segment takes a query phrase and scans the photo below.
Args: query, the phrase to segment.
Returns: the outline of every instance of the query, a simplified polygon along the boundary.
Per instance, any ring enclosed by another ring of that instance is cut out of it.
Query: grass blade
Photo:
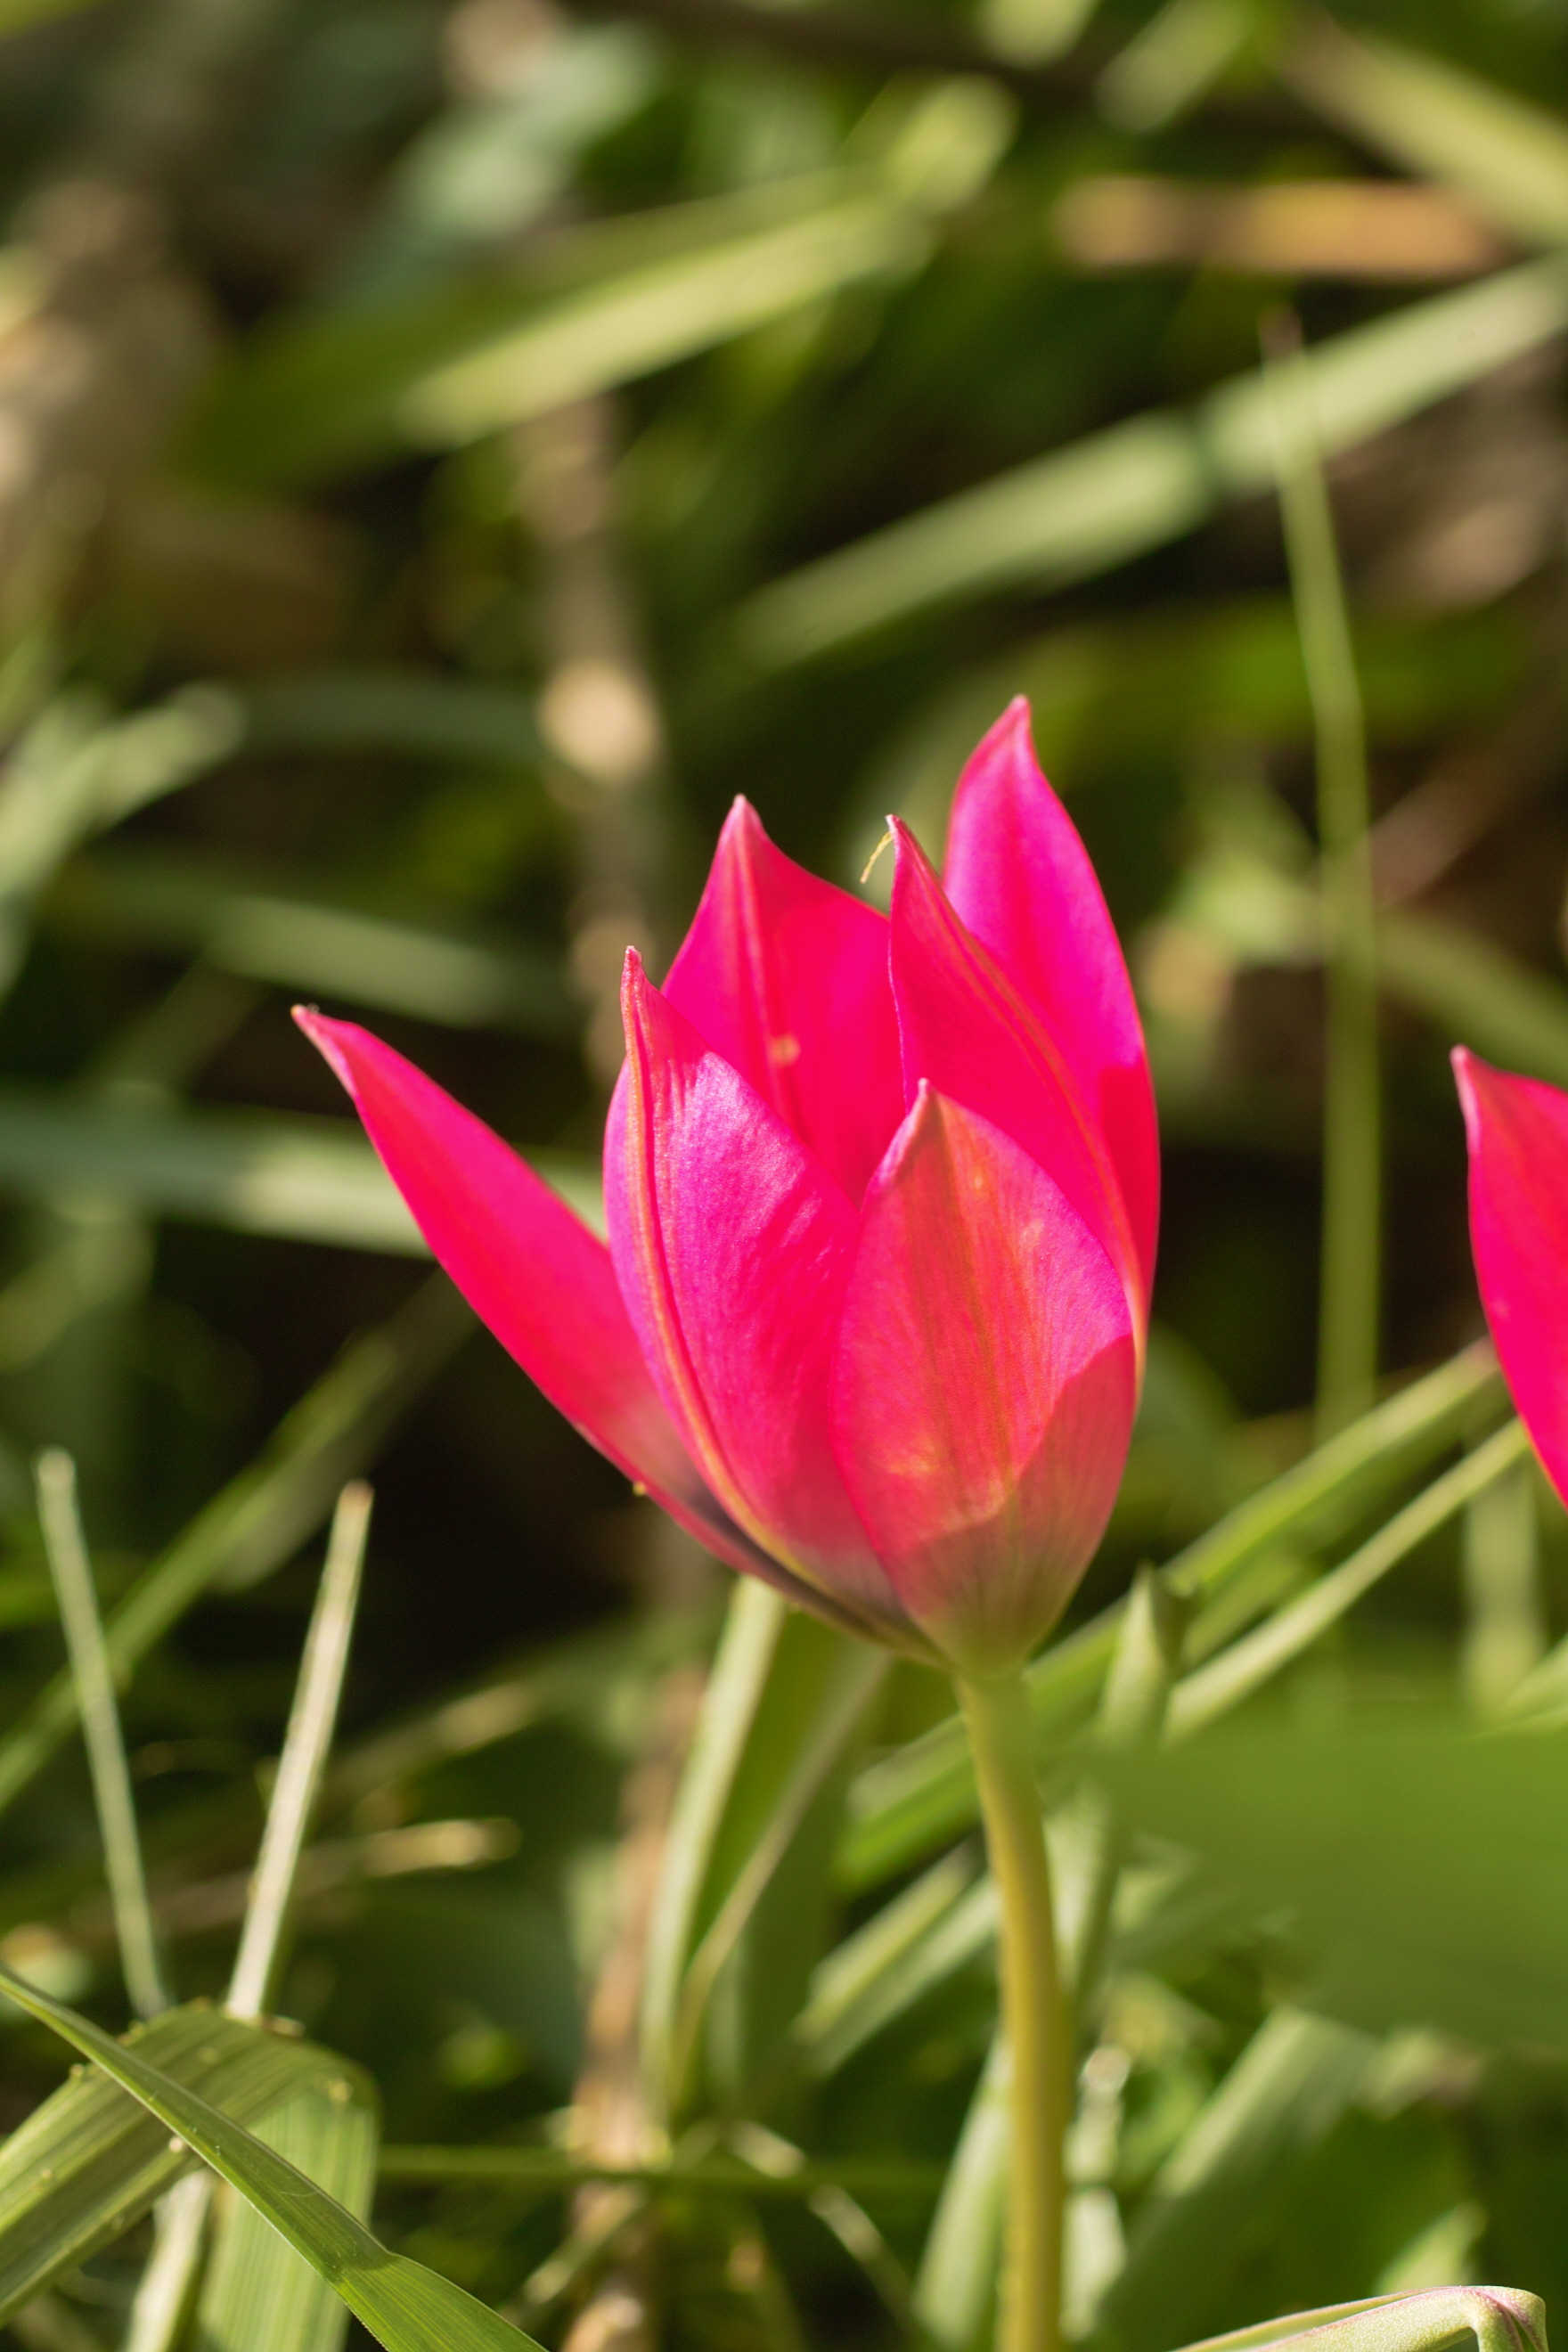
[[[1270,2014],[1167,2159],[1132,2232],[1126,2265],[1109,2291],[1098,2317],[1131,2352],[1153,2352],[1201,2323],[1222,2292],[1253,2221],[1300,2159],[1323,2139],[1354,2097],[1376,2045],[1367,2036],[1340,2024],[1281,2006]]]
[[[321,2273],[279,2238],[254,2207],[231,2193],[225,2202],[197,2314],[193,2352],[336,2352],[348,2328],[349,2309]],[[363,2221],[370,2211],[377,2173],[378,2120],[374,2102],[339,2098],[311,2087],[286,2102],[257,2126],[257,2136]]]
[[[202,2255],[212,2203],[213,2177],[204,2169],[177,2182],[160,2204],[154,2245],[140,2280],[127,2324],[121,2352],[169,2352],[183,2333]]]
[[[289,987],[294,993],[334,997],[458,1026],[492,1025],[550,1037],[571,1037],[581,1024],[581,1008],[553,956],[525,945],[392,917],[317,897],[306,877],[247,878],[207,861],[121,850],[72,862],[54,887],[46,910],[53,925],[79,936],[153,945],[200,955],[205,963],[245,979]]]
[[[387,2352],[512,2352],[531,2340],[450,2282],[385,2248],[354,2215],[251,2132],[129,2046],[117,2042],[84,2018],[0,1966],[0,1986],[17,2005],[51,2028],[128,2093],[243,2196],[329,2283]]]
[[[287,1560],[323,1517],[344,1476],[369,1459],[400,1413],[446,1361],[473,1326],[468,1311],[442,1276],[421,1291],[383,1328],[355,1342],[287,1417],[256,1462],[228,1485],[139,1580],[107,1619],[106,1637],[111,1670],[125,1676],[201,1596],[213,1589],[238,1589],[256,1581]],[[75,1686],[68,1674],[61,1674],[26,1707],[0,1741],[0,1812],[16,1799],[69,1736],[77,1718]]]
[[[57,1447],[40,1454],[34,1464],[37,1500],[47,1557],[55,1584],[89,1763],[123,1974],[132,2008],[145,2020],[170,2007],[149,1899],[114,1685],[79,1514],[75,1467],[70,1456]]]
[[[105,2075],[91,2068],[77,2070],[0,2147],[0,2321],[132,2226],[191,2170],[191,2155]],[[244,2122],[258,2121],[306,2084],[357,2083],[356,2071],[333,2055],[302,2041],[232,2021],[201,2001],[168,2012],[128,2038],[160,2070]]]
[[[1191,1737],[1234,1706],[1300,1654],[1394,1566],[1446,1522],[1529,1456],[1529,1438],[1521,1423],[1512,1421],[1433,1484],[1352,1555],[1259,1626],[1182,1682],[1171,1696],[1166,1737],[1173,1741]]]
[[[1445,182],[1469,198],[1500,228],[1528,245],[1558,246],[1568,240],[1568,136],[1560,119],[1450,62],[1420,54],[1384,37],[1352,36],[1315,11],[1304,15],[1276,67],[1291,88],[1336,122],[1413,172]]]
[[[1188,415],[1163,411],[1136,417],[937,504],[770,584],[742,607],[736,623],[741,654],[765,670],[815,658],[915,614],[1023,584],[1049,587],[1093,576],[1193,530],[1225,500],[1254,496],[1273,486],[1268,386],[1256,372],[1221,386]],[[1316,346],[1306,355],[1325,456],[1350,449],[1545,342],[1568,324],[1568,265],[1553,257],[1408,308]]]
[[[239,1231],[410,1255],[426,1255],[426,1245],[372,1149],[342,1120],[257,1114],[142,1113],[6,1088],[0,1096],[0,1188],[26,1194],[95,1191],[159,1213],[187,1217]],[[541,1152],[531,1161],[580,1213],[596,1223],[602,1215],[597,1171],[585,1157]]]
[[[927,2241],[914,2285],[914,2308],[921,2324],[944,2352],[980,2352],[993,2315],[1001,2260],[1010,2131],[1008,2118],[1010,2068],[1005,2043],[996,2039],[973,2097]]]
[[[334,1729],[359,1590],[372,1502],[371,1489],[361,1481],[344,1487],[335,1512],[318,1600],[308,1633],[295,1700],[254,1875],[253,1889],[226,2005],[232,2016],[258,2019],[268,2008],[298,1867]]]
[[[1365,725],[1309,377],[1295,321],[1280,321],[1264,372],[1274,400],[1279,501],[1316,739],[1317,793],[1326,981],[1323,1171],[1317,1416],[1319,1436],[1329,1437],[1370,1404],[1376,1374],[1381,1279],[1381,1109],[1378,1065],[1376,949]]]
[[[372,1499],[370,1488],[354,1481],[340,1496],[286,1738],[247,1901],[226,2008],[229,2015],[253,2021],[268,2010],[305,1837],[334,1727],[357,1599]],[[259,2306],[279,2338],[273,2352],[283,2352],[282,2332],[287,2325],[303,2326],[307,2336],[334,2333],[339,2305],[330,2296],[323,2306],[314,2273],[298,2277],[298,2261],[263,2224],[258,2241],[247,2207],[226,2214],[214,2250],[215,2287],[204,2305],[204,2341],[226,2345],[253,2325]],[[166,2352],[175,2339],[200,2263],[211,2178],[183,2183],[162,2213],[154,2249],[138,2290],[129,2333],[138,2352]],[[347,2103],[300,2093],[263,2136],[336,2194],[352,2188],[348,2202],[360,2212],[374,2183],[376,2132],[374,2108],[351,2130]]]

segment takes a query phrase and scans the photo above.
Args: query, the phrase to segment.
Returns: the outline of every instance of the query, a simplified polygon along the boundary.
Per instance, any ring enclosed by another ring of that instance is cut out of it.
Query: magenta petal
[[[1013,1138],[1060,1187],[1071,1206],[1099,1239],[1123,1277],[1141,1341],[1147,1315],[1147,1284],[1108,1143],[1053,1033],[1038,1020],[988,952],[960,920],[914,836],[894,820],[898,855],[892,898],[891,971],[900,1022],[906,1095],[912,1100],[921,1082],[976,1112]]]
[[[1089,857],[1073,824],[1039,768],[1033,746],[1027,702],[1019,697],[992,728],[965,766],[954,797],[942,879],[952,907],[1054,1037],[1101,1126],[1118,1172],[1147,1289],[1152,1279],[1159,1215],[1160,1159],[1154,1104],[1140,1021],[1121,950]]]
[[[1057,1621],[1096,1548],[1118,1490],[1135,1410],[1136,1347],[1124,1288],[1107,1255],[1051,1178],[994,1125],[924,1088],[868,1194],[841,1329],[835,1388],[836,1437],[846,1482],[893,1585],[910,1616],[967,1673],[1000,1672],[1026,1656]]]
[[[666,998],[805,1142],[852,1200],[858,1201],[903,1114],[895,1017],[888,970],[888,925],[876,909],[805,871],[773,845],[751,805],[739,799],[724,825],[702,901],[663,987]]]
[[[606,1247],[508,1145],[409,1062],[361,1027],[297,1007],[294,1018],[331,1065],[355,1103],[371,1139],[436,1257],[471,1306],[546,1396],[585,1437],[707,1546],[733,1565],[760,1572],[752,1544],[728,1519],[700,1479],[650,1378],[625,1310]]]
[[[845,1490],[828,1439],[828,1396],[833,1342],[858,1223],[852,1203],[788,1126],[667,1001],[629,953],[623,995],[628,1053],[606,1142],[606,1204],[615,1267],[644,1352],[692,1457],[725,1508],[765,1549],[806,1580],[885,1618],[900,1614]]]
[[[1496,1070],[1461,1046],[1452,1058],[1467,1126],[1469,1152],[1469,1206],[1472,1245],[1480,1294],[1505,1377],[1544,1468],[1563,1501],[1568,1501],[1568,1095],[1551,1085]]]

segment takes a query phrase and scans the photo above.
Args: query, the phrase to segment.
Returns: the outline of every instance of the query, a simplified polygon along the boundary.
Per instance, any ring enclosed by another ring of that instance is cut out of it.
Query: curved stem
[[[1032,1723],[1024,1678],[1018,1673],[1002,1680],[957,1684],[973,1759],[991,1863],[999,1897],[1003,2025],[1011,2062],[1012,2141],[1006,2242],[997,2352],[1057,2352],[1059,2332],[1064,2193],[1063,2152],[1069,2075],[1068,2026],[1058,1971],[1049,1874],[1032,1749]]]

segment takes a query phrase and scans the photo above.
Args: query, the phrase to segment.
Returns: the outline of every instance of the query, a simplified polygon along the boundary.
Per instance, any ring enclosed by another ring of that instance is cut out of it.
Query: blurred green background
[[[1014,692],[1032,697],[1039,752],[1095,856],[1139,985],[1160,1094],[1167,1186],[1149,1390],[1122,1502],[1079,1613],[1100,1607],[1308,1449],[1314,1387],[1323,1042],[1311,720],[1280,533],[1259,322],[1299,315],[1350,597],[1371,756],[1385,1132],[1381,1366],[1391,1378],[1444,1359],[1478,1333],[1450,1045],[1568,1083],[1563,651],[1568,615],[1568,12],[1559,0],[1373,0],[1325,15],[1275,0],[637,0],[582,9],[534,0],[0,0],[0,1947],[113,2022],[123,2021],[84,1767],[36,1700],[61,1657],[26,1470],[40,1443],[73,1452],[105,1599],[173,1558],[179,1586],[127,1696],[127,1738],[183,1995],[218,1989],[337,1480],[374,1460],[377,1513],[344,1715],[344,1755],[283,2007],[378,2077],[393,2142],[524,2137],[573,2095],[587,1997],[607,1953],[627,1780],[666,1753],[723,1604],[725,1580],[637,1501],[452,1305],[288,1006],[300,997],[370,1024],[592,1204],[625,944],[668,961],[737,791],[793,856],[852,886],[895,809],[937,850],[962,757]],[[1300,1885],[1210,1907],[1116,1979],[1085,2107],[1079,2334],[1137,2352],[1294,2305],[1474,2274],[1568,2289],[1568,2002],[1477,2013],[1407,1970],[1397,1996],[1346,1999],[1331,2051],[1296,2052]],[[1568,1623],[1568,1549],[1556,1505],[1517,1477],[1440,1535],[1286,1677],[1274,1730],[1321,1739],[1349,1708],[1496,1712]],[[931,2199],[881,2215],[880,2252],[787,2204],[762,2225],[689,2212],[665,2311],[670,2342],[895,2341]],[[812,2089],[720,2097],[810,2144],[946,2165],[984,2056],[993,2000],[983,1942]],[[1247,2142],[1159,2276],[1118,2272],[1120,2234],[1237,2055],[1269,2020],[1297,2091],[1267,2151]],[[515,2295],[563,2232],[559,2195],[388,2187],[386,2228],[491,2301]],[[786,2026],[819,1952],[870,1900],[821,1869],[774,1998]],[[63,2070],[57,2044],[16,2020],[0,2043],[0,2123],[15,2124]],[[143,2241],[77,2275],[66,2321],[112,2341]],[[947,1707],[935,1682],[900,1668],[866,1740],[911,1739]],[[521,2314],[562,2337],[593,2265]],[[1506,1973],[1507,1904],[1458,1974]],[[1530,1803],[1505,1792],[1471,1824],[1478,1851]],[[439,1710],[477,1685],[493,1696],[473,1737]],[[419,1725],[413,1766],[374,1747],[393,1722]],[[1268,1607],[1310,1569],[1277,1560]]]

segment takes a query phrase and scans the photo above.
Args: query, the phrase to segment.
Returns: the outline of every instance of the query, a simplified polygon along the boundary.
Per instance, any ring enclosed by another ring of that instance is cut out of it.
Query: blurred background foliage
[[[379,2225],[393,2242],[577,2352],[611,2344],[926,2343],[966,2352],[988,2326],[997,2186],[989,1893],[933,1678],[874,1675],[751,1595],[708,1686],[707,1782],[674,1797],[727,1581],[658,1518],[533,1393],[421,1264],[419,1242],[288,1008],[313,999],[370,1024],[536,1157],[593,1214],[603,1106],[619,1058],[616,984],[628,940],[668,960],[732,794],[802,861],[852,886],[896,808],[936,850],[963,753],[1012,693],[1069,799],[1134,968],[1162,1102],[1166,1205],[1148,1392],[1126,1487],[1075,1621],[1180,1553],[1198,1601],[1173,1733],[1249,1715],[1054,1814],[1067,1885],[1097,1801],[1139,1827],[1087,2010],[1074,2162],[1072,2335],[1142,2352],[1273,2311],[1473,2276],[1568,2292],[1568,1881],[1554,1711],[1568,1696],[1568,1539],[1482,1365],[1309,1490],[1290,1486],[1311,1436],[1323,1086],[1312,723],[1276,506],[1259,324],[1298,313],[1350,593],[1371,758],[1385,1127],[1381,1366],[1390,1381],[1452,1356],[1479,1330],[1465,1227],[1455,1040],[1568,1084],[1563,656],[1568,614],[1568,15],[1559,0],[0,0],[0,1955],[118,2027],[126,2012],[26,1459],[40,1443],[74,1455],[101,1595],[113,1610],[134,1783],[175,1990],[219,1994],[316,1578],[314,1547],[337,1485],[374,1460],[379,1497],[353,1660],[281,2007],[378,2084],[391,2144]],[[117,2341],[148,2241],[143,2222],[11,2322],[42,2352]],[[1108,1651],[1097,1633],[1039,1685],[1047,1787],[1091,1711]],[[16,2124],[64,2072],[58,2044],[15,2012],[0,2025],[0,2123]],[[697,2171],[650,2202],[636,2180],[582,2186],[668,2126]],[[508,2151],[437,2180],[410,2144]],[[1506,1708],[1543,1728],[1476,1742]]]

